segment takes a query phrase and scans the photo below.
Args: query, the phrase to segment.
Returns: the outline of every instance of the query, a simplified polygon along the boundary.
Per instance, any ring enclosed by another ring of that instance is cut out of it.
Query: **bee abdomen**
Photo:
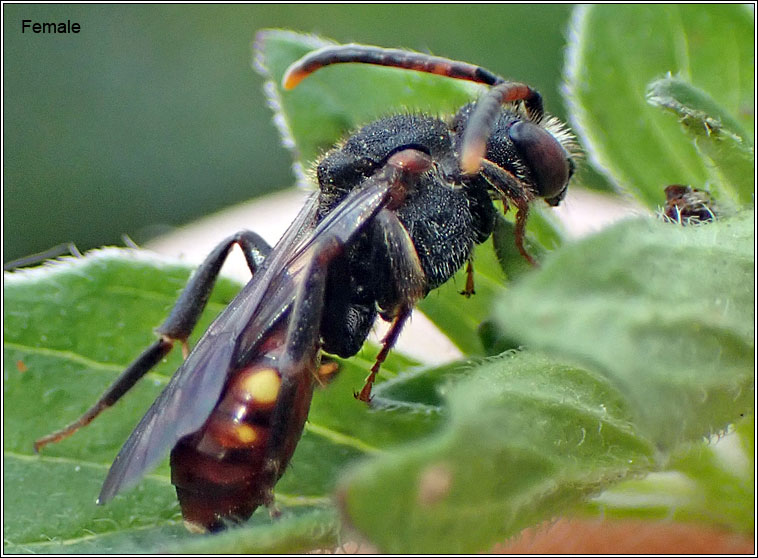
[[[278,477],[266,463],[272,412],[276,405],[281,385],[281,376],[278,370],[270,365],[258,362],[233,374],[221,400],[199,431],[180,440],[171,453],[172,483],[175,487],[185,521],[192,529],[214,531],[224,528],[226,522],[238,523],[247,520],[259,505],[272,503],[272,488]]]

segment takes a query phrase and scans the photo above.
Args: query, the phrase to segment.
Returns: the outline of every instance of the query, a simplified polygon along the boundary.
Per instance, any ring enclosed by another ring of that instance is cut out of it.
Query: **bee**
[[[666,203],[663,210],[663,216],[666,221],[685,225],[690,225],[714,221],[716,216],[715,205],[709,193],[705,191],[678,184],[673,184],[665,187]]]
[[[516,209],[515,242],[522,256],[534,263],[523,244],[530,202],[540,197],[553,207],[562,201],[575,167],[573,137],[557,119],[545,115],[541,95],[526,84],[509,81],[475,65],[413,52],[360,45],[342,45],[315,50],[290,66],[282,81],[287,90],[324,66],[342,63],[375,64],[468,80],[489,86],[485,94],[446,120],[422,114],[397,114],[363,126],[322,158],[316,168],[318,187],[278,243],[272,249],[257,234],[245,230],[223,241],[194,272],[166,321],[157,329],[158,339],[130,364],[86,414],[65,428],[36,441],[35,450],[74,433],[116,402],[179,342],[186,359],[127,440],[109,470],[97,502],[104,503],[134,485],[170,451],[171,476],[186,524],[196,530],[216,531],[248,519],[260,504],[273,509],[275,485],[286,469],[306,422],[322,352],[347,358],[358,353],[378,316],[391,324],[358,399],[369,403],[375,377],[417,302],[468,263],[467,295],[473,292],[471,265],[473,248],[491,236],[497,215],[493,199]],[[191,352],[186,343],[207,301],[222,264],[234,244],[242,248],[253,277],[209,327]]]

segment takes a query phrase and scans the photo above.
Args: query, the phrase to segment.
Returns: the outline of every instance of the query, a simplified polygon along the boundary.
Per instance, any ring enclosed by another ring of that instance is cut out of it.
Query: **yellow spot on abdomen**
[[[269,405],[275,403],[281,386],[281,379],[277,371],[272,368],[262,368],[255,370],[251,370],[238,380],[236,387],[237,392],[241,399],[263,405]]]
[[[233,429],[234,435],[241,445],[245,446],[250,445],[255,442],[258,437],[257,433],[255,428],[249,425],[245,424],[234,424]]]
[[[254,446],[258,446],[265,442],[267,432],[265,428],[252,425],[228,419],[228,417],[214,416],[210,421],[208,425],[207,434],[213,443],[213,447],[227,449],[236,449],[249,448]]]

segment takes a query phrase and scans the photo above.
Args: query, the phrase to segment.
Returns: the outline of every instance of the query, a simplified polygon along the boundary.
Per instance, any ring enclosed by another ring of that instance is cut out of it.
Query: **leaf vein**
[[[26,345],[5,341],[4,347],[33,354],[66,360],[97,370],[120,373],[127,368],[128,364],[110,364],[96,361],[75,353],[68,351]],[[145,377],[149,377],[153,380],[165,385],[169,378],[159,374],[149,372]]]
[[[305,428],[310,432],[336,444],[348,446],[355,448],[362,452],[372,454],[381,454],[381,450],[357,438],[340,433],[328,427],[316,424],[312,422],[307,422]]]

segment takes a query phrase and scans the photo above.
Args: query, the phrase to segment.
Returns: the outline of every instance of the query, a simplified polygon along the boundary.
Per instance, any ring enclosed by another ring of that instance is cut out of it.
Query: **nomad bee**
[[[315,70],[336,63],[367,63],[425,72],[482,83],[490,87],[477,102],[466,105],[448,121],[415,113],[385,117],[358,130],[317,163],[318,188],[273,250],[255,233],[244,231],[223,241],[194,273],[166,321],[156,330],[160,337],[133,362],[90,410],[69,426],[35,442],[36,449],[70,435],[114,403],[179,342],[186,359],[123,446],[110,469],[98,500],[102,504],[136,483],[170,451],[171,475],[186,523],[211,532],[248,519],[259,505],[273,506],[273,487],[285,470],[299,440],[308,413],[322,351],[347,358],[359,352],[378,314],[391,325],[364,388],[355,396],[368,403],[374,378],[416,303],[471,260],[474,246],[490,237],[497,219],[493,198],[516,208],[516,245],[523,256],[532,261],[523,244],[529,203],[539,197],[554,207],[563,199],[574,169],[572,137],[556,119],[544,116],[541,95],[526,84],[508,81],[475,65],[416,53],[356,45],[320,48],[294,63],[284,75],[284,89],[291,89]],[[186,343],[205,305],[221,266],[234,244],[242,248],[253,277],[189,352]],[[466,293],[474,291],[470,265]]]

